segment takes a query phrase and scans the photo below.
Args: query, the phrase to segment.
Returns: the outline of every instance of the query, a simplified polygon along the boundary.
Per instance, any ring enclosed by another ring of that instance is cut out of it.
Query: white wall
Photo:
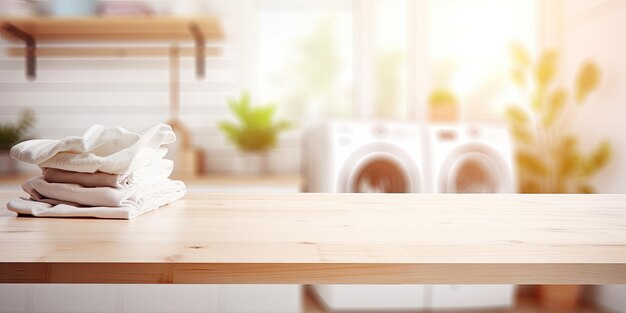
[[[31,83],[24,78],[24,59],[8,57],[4,48],[17,44],[0,40],[0,121],[13,120],[23,108],[33,108],[37,116],[37,123],[33,133],[37,137],[56,138],[82,134],[86,128],[94,124],[118,125],[138,132],[156,123],[166,121],[169,112],[168,73],[169,63],[168,58],[102,58],[94,59],[42,58],[37,61],[37,80]],[[204,1],[204,14],[216,14],[221,17],[226,34],[226,41],[218,44],[223,50],[223,56],[207,59],[207,73],[205,81],[196,81],[193,58],[182,58],[181,63],[181,109],[182,121],[192,130],[194,144],[203,148],[206,153],[206,168],[212,172],[230,172],[236,165],[233,159],[237,152],[224,138],[216,126],[218,121],[229,116],[226,101],[229,97],[238,96],[241,90],[249,88],[250,67],[247,61],[249,54],[247,34],[254,29],[254,23],[243,17],[243,11],[250,8],[248,0],[232,1]],[[273,155],[271,168],[280,172],[294,172],[298,170],[298,133],[294,131],[284,135],[277,151]],[[160,7],[174,1],[151,1],[155,6]]]
[[[611,141],[614,153],[610,163],[591,181],[600,193],[626,193],[626,187],[626,109],[626,43],[623,39],[626,28],[626,1],[620,0],[565,0],[564,5],[564,22],[560,44],[564,70],[565,83],[571,86],[577,70],[582,61],[589,58],[597,62],[602,69],[602,80],[599,88],[580,111],[574,125],[575,131],[580,134],[582,148],[588,151],[601,140],[605,138]]]
[[[583,148],[590,149],[601,139],[606,138],[611,141],[614,153],[611,162],[593,179],[593,183],[601,193],[626,193],[626,187],[626,107],[626,43],[623,39],[626,28],[626,1],[620,0],[565,0],[564,5],[564,24],[561,29],[560,46],[562,53],[565,78],[570,78],[569,83],[575,77],[578,66],[585,59],[590,58],[597,62],[602,69],[602,81],[599,90],[591,96],[587,104],[581,110],[574,127],[580,135]],[[626,312],[626,286],[622,285],[596,286],[592,300],[604,308],[618,312]]]

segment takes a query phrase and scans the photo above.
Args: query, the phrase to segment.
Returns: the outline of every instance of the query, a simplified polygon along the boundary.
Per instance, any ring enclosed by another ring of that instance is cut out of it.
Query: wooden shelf
[[[195,24],[202,33],[207,41],[222,40],[224,35],[221,25],[218,19],[214,17],[199,17],[191,18],[169,17],[110,17],[62,18],[46,18],[37,17],[29,18],[0,19],[1,24],[11,24],[34,37],[38,41],[44,43],[63,41],[165,41],[169,42],[176,41],[193,41],[194,37],[190,31],[190,25]],[[13,41],[21,41],[3,27],[0,33],[3,39]]]
[[[463,284],[481,283],[500,284],[626,284],[626,195],[565,195],[361,194],[236,194],[198,193],[188,195],[182,200],[129,221],[89,219],[0,217],[0,283],[237,283],[322,284],[326,283]],[[0,192],[0,205],[20,193]]]
[[[70,57],[83,56],[120,56],[145,54],[148,56],[172,54],[168,51],[163,49],[158,50],[147,48],[129,48],[128,52],[121,48],[99,47],[41,48],[38,44],[77,42],[115,42],[119,41],[166,42],[170,45],[185,41],[192,41],[195,45],[194,53],[196,60],[196,73],[199,78],[204,78],[205,69],[206,43],[224,39],[224,34],[220,22],[217,17],[205,17],[96,17],[74,18],[43,18],[39,17],[27,18],[0,19],[0,38],[14,42],[24,42],[25,48],[21,50],[10,50],[8,55],[24,55],[26,60],[26,76],[31,79],[36,78],[36,57],[41,56],[66,56]],[[208,55],[216,55],[220,52],[213,48],[208,51]]]

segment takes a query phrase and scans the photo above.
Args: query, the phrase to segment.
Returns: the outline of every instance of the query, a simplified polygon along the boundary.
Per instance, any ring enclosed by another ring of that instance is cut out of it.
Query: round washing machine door
[[[340,173],[339,186],[340,192],[359,193],[411,193],[420,191],[419,171],[415,162],[402,150],[394,146],[390,145],[371,144],[353,153],[351,157],[347,159]]]
[[[503,158],[494,151],[486,147],[467,147],[457,150],[450,155],[444,164],[441,172],[439,189],[444,193],[505,193],[512,192],[512,177],[511,170],[506,164]]]

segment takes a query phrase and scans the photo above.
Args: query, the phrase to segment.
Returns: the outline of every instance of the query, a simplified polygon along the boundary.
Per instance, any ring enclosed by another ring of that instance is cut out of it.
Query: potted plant
[[[574,81],[573,93],[561,86],[554,86],[557,69],[558,53],[553,50],[543,53],[534,65],[528,52],[521,46],[515,45],[512,49],[514,67],[512,72],[514,81],[528,97],[529,106],[510,106],[506,113],[517,148],[516,157],[520,192],[525,193],[594,193],[594,188],[589,184],[589,179],[609,162],[611,154],[611,144],[605,140],[601,142],[588,155],[581,152],[578,146],[578,137],[572,133],[569,127],[571,119],[588,98],[589,94],[598,87],[600,79],[600,69],[593,61],[587,61],[582,64]],[[577,307],[583,286],[565,285],[539,285],[539,296],[543,305],[559,312],[573,311]]]
[[[34,114],[31,110],[24,110],[20,115],[17,121],[13,123],[9,122],[4,123],[0,123],[0,173],[6,174],[17,172],[17,162],[10,157],[9,152],[13,146],[27,139],[27,134],[34,124],[35,121]]]
[[[431,92],[429,99],[429,106],[430,120],[434,122],[453,122],[458,120],[459,110],[458,100],[454,93],[446,89],[436,89]]]
[[[263,106],[255,106],[251,105],[250,96],[248,92],[242,92],[240,99],[233,99],[229,100],[229,107],[238,122],[226,121],[222,121],[219,125],[220,130],[224,133],[228,140],[234,144],[242,153],[238,170],[250,174],[260,174],[268,172],[268,157],[267,152],[276,146],[279,134],[290,127],[290,122],[283,120],[275,120],[276,105],[270,104]]]

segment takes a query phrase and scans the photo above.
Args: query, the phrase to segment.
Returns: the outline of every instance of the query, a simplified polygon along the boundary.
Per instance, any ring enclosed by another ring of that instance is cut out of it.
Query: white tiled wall
[[[137,132],[157,123],[168,120],[169,104],[169,61],[166,57],[130,58],[38,58],[37,63],[37,79],[31,82],[25,79],[24,59],[6,56],[5,47],[21,45],[0,40],[0,122],[12,120],[25,108],[31,108],[36,112],[37,122],[32,134],[36,137],[57,138],[81,134],[92,124],[118,125]],[[181,118],[192,132],[194,144],[204,150],[206,170],[213,172],[232,172],[237,168],[232,158],[237,154],[235,149],[217,129],[218,122],[231,116],[227,106],[227,99],[238,95],[243,89],[249,89],[251,80],[247,37],[249,33],[255,30],[254,20],[241,18],[243,10],[250,7],[248,0],[204,0],[204,14],[218,15],[223,23],[226,39],[222,42],[209,44],[221,47],[224,55],[207,59],[206,80],[196,81],[193,57],[181,58]],[[297,131],[291,131],[282,136],[278,149],[273,155],[270,169],[275,172],[297,173],[299,158],[296,154],[299,146],[299,136]],[[175,0],[158,0],[149,2],[158,8]],[[120,45],[120,43],[106,43],[105,45]],[[191,42],[184,45],[192,46]]]

